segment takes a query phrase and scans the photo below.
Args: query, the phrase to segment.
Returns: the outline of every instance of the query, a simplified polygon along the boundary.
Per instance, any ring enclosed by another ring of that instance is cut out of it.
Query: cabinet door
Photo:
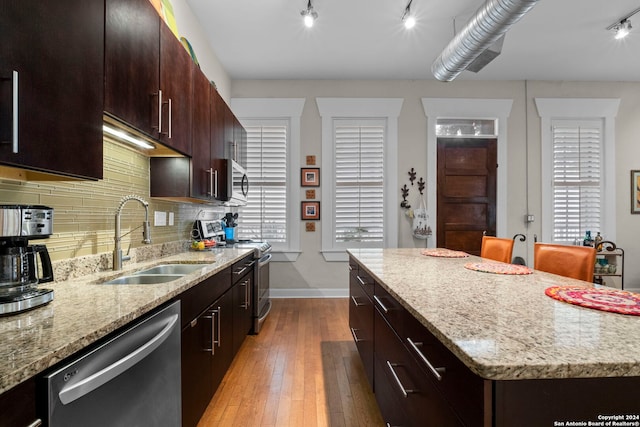
[[[242,166],[246,168],[247,164],[247,133],[243,126],[240,123],[238,119],[234,115],[234,138],[236,150],[236,161]]]
[[[233,314],[232,293],[229,291],[219,298],[212,306],[212,312],[215,312],[216,322],[214,322],[215,330],[213,333],[215,340],[214,354],[211,360],[212,372],[211,380],[213,387],[213,392],[215,393],[228,369],[234,357],[233,344]]]
[[[252,307],[251,303],[252,293],[251,294],[253,270],[250,270],[250,272],[241,278],[233,287],[233,327],[234,331],[233,336],[233,340],[234,354],[236,354],[252,327]]]
[[[187,427],[196,426],[214,393],[212,379],[211,350],[211,314],[206,312],[197,318],[192,320],[182,331],[182,350],[181,354],[182,378],[182,426]]]
[[[211,107],[210,103],[211,95],[211,86],[205,75],[195,68],[193,74],[193,114],[192,127],[191,192],[191,197],[207,200],[212,200],[215,185],[212,166],[211,143]]]
[[[160,17],[148,0],[106,0],[105,43],[105,94],[104,111],[124,122],[157,139],[160,124],[159,95],[159,75]]]
[[[160,87],[163,91],[162,120],[162,130],[159,137],[161,142],[186,155],[191,155],[191,113],[192,91],[192,72],[195,66],[191,58],[180,42],[163,22],[160,26]]]
[[[225,151],[228,144],[227,142],[227,134],[225,124],[225,119],[228,108],[225,102],[214,87],[212,87],[210,92],[211,98],[211,155],[212,159],[222,159],[226,157]]]
[[[102,179],[102,113],[103,97],[104,7],[102,2],[75,0],[56,2],[46,2],[31,0],[3,0],[0,9],[0,27],[3,31],[0,46],[0,152],[0,163],[42,171],[95,179]]]
[[[354,274],[350,274],[350,292],[349,315],[349,326],[361,358],[367,378],[371,386],[374,391],[374,359],[373,348],[374,328],[373,321],[374,307],[370,299],[356,278]]]

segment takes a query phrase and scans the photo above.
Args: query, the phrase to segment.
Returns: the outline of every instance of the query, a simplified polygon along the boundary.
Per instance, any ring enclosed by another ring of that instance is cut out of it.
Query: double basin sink
[[[111,285],[138,284],[153,284],[164,283],[176,280],[186,275],[206,267],[209,264],[162,264],[135,273],[130,275],[122,276],[102,283],[104,284]]]

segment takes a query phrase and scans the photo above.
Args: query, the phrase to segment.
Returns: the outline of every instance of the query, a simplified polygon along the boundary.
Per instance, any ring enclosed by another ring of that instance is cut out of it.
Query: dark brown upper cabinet
[[[183,154],[191,155],[191,106],[192,82],[190,78],[193,62],[182,45],[160,18],[156,11],[148,0],[106,0],[105,43],[105,96],[104,111],[108,114]]]
[[[100,1],[68,0],[56,2],[45,2],[33,0],[3,0],[0,9],[0,27],[3,31],[0,46],[0,163],[24,169],[77,178],[102,179],[103,145],[102,135],[104,35],[104,3]]]

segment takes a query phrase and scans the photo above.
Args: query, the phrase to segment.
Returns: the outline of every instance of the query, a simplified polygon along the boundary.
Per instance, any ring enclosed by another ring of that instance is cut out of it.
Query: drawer
[[[404,324],[405,332],[402,338],[405,346],[417,365],[426,376],[430,378],[466,425],[482,425],[483,419],[484,385],[484,380],[476,375],[416,319],[407,312],[407,317]]]
[[[376,387],[375,394],[381,406],[390,404],[382,400],[391,398],[394,406],[400,405],[400,410],[386,410],[389,416],[399,416],[406,413],[408,426],[427,426],[450,427],[463,425],[433,382],[419,367],[401,341],[377,310],[375,314],[375,369]],[[383,413],[386,419],[387,414]]]
[[[373,316],[374,311],[373,304],[360,285],[360,284],[351,280],[350,285],[349,318],[349,323],[350,329],[364,367],[367,377],[372,388],[374,388],[373,365],[373,337],[374,333]]]
[[[239,281],[247,274],[248,274],[253,267],[255,263],[252,253],[241,260],[234,263],[232,267],[231,266],[233,285]]]
[[[180,297],[181,303],[181,319],[182,327],[187,325],[211,304],[216,300],[231,287],[231,268],[226,268],[184,292]]]
[[[386,320],[398,336],[402,337],[404,334],[404,325],[406,317],[412,317],[406,310],[394,297],[390,295],[386,289],[376,282],[375,287],[375,291],[374,304],[379,311],[383,314]]]

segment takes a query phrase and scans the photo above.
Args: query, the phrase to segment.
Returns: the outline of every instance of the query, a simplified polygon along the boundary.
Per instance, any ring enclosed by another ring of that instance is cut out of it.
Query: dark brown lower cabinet
[[[235,355],[252,328],[252,309],[251,302],[252,296],[251,291],[252,285],[253,269],[249,269],[250,272],[246,274],[236,282],[232,289],[233,299],[233,307],[232,311],[233,321],[233,351]]]
[[[616,421],[640,422],[640,406],[634,390],[640,389],[640,377],[560,378],[546,379],[491,380],[482,378],[473,372],[377,281],[373,281],[373,323],[371,327],[366,325],[360,312],[370,289],[364,268],[350,259],[350,327],[356,330],[354,337],[366,371],[371,358],[369,350],[364,351],[362,338],[371,332],[373,351],[373,380],[375,396],[387,426],[407,426],[532,427],[562,425],[572,421],[576,425],[598,425],[607,416],[617,416]]]
[[[358,281],[357,271],[350,274],[349,324],[351,332],[362,361],[367,378],[371,387],[374,388],[374,349],[373,345],[374,333],[374,307],[371,299]]]
[[[416,426],[433,426],[442,427],[463,425],[457,417],[433,382],[418,366],[399,338],[385,320],[382,314],[376,309],[374,314],[375,346],[375,394],[384,419],[389,425]]]
[[[36,425],[38,418],[36,414],[36,378],[30,378],[0,395],[0,427],[11,427]]]

